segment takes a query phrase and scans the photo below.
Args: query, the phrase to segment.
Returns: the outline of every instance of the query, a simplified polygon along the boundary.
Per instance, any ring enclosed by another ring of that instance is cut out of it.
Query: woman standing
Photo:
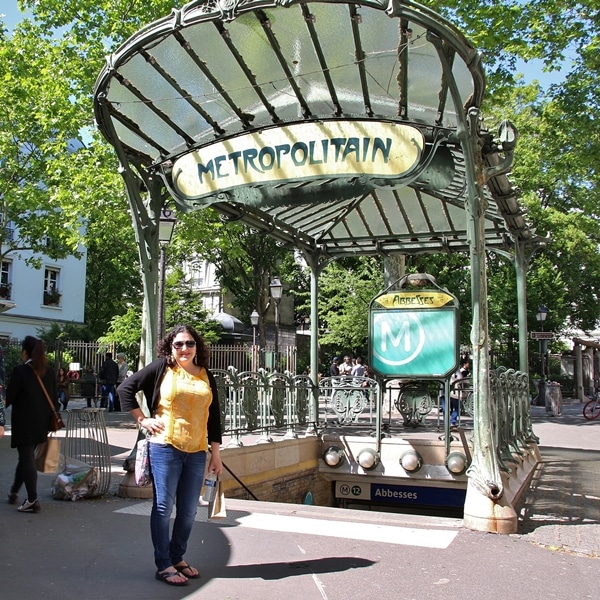
[[[220,456],[221,435],[220,414],[215,378],[208,369],[208,348],[197,332],[190,326],[179,324],[158,343],[159,358],[126,379],[119,388],[122,409],[129,411],[138,424],[151,435],[149,453],[154,495],[150,523],[156,568],[156,579],[175,586],[185,585],[190,578],[199,578],[199,571],[183,560],[196,514],[206,463],[206,453],[210,444],[211,454],[207,470],[218,475],[223,471]],[[138,391],[143,391],[150,418],[146,417],[135,400]],[[176,513],[171,536],[169,532],[171,512],[175,504]]]
[[[57,388],[58,400],[61,405],[63,410],[66,410],[69,400],[69,379],[66,371],[62,366],[58,371],[56,384]]]
[[[18,460],[14,480],[8,495],[8,502],[16,505],[20,488],[24,483],[27,493],[27,499],[16,509],[21,512],[39,512],[41,508],[37,493],[37,471],[35,465],[34,452],[37,445],[46,441],[51,410],[42,385],[44,385],[50,398],[56,398],[56,382],[54,374],[48,365],[43,341],[28,335],[22,342],[22,359],[24,364],[16,366],[13,370],[7,389],[6,407],[12,406],[11,435],[11,447],[18,449]],[[59,410],[55,399],[55,410]]]

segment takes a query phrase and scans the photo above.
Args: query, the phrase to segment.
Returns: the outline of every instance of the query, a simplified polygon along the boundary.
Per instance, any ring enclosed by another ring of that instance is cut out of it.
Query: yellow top
[[[176,366],[166,369],[160,388],[160,398],[155,418],[159,419],[164,423],[165,427],[161,433],[152,436],[151,441],[161,443],[169,444],[181,451],[189,453],[208,450],[207,431],[207,424],[210,405],[212,401],[212,392],[206,370],[203,368],[198,376],[192,375],[180,367]]]

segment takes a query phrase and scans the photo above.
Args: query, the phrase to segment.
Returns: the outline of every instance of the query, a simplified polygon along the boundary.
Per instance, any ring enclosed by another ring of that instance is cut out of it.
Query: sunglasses
[[[184,341],[176,341],[172,343],[172,346],[176,349],[181,349],[185,346],[188,348],[194,348],[196,345],[196,341],[192,340],[188,340]]]

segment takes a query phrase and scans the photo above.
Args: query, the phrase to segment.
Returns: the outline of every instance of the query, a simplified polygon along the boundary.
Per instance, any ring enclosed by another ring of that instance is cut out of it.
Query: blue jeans
[[[114,410],[115,388],[115,384],[110,384],[106,383],[102,385],[101,396],[101,408],[108,408],[109,412]]]
[[[186,453],[166,444],[150,443],[149,450],[154,496],[150,522],[156,567],[160,571],[182,562],[195,518],[206,464],[206,452]],[[171,536],[169,535],[172,506],[177,507]]]
[[[450,424],[455,427],[458,423],[459,403],[459,399],[451,396],[450,399],[450,411],[451,409],[450,418]],[[445,395],[440,396],[442,410],[446,409]]]

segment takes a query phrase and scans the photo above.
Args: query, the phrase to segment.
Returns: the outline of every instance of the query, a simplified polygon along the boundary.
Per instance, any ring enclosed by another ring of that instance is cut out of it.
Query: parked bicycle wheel
[[[600,400],[594,399],[589,401],[584,405],[583,410],[583,416],[589,420],[593,420],[600,416]]]

